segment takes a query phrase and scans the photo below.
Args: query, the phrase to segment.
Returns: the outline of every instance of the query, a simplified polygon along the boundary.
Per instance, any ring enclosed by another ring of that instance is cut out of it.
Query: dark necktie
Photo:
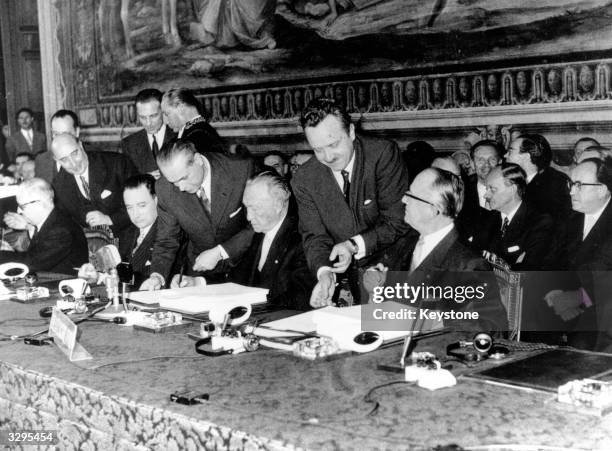
[[[501,237],[504,238],[507,231],[508,225],[509,225],[509,221],[508,217],[505,217],[502,225],[501,232]]]
[[[156,158],[158,153],[159,153],[159,148],[156,140],[155,135],[151,135],[152,137],[152,143],[151,150],[152,148],[153,157]]]
[[[89,185],[84,176],[80,175],[82,176],[79,176],[82,184],[85,195],[85,197],[89,200],[91,200],[90,190]]]
[[[200,202],[203,206],[208,214],[210,214],[211,210],[211,206],[210,201],[206,195],[203,189],[200,189],[197,194],[200,200]]]
[[[343,179],[343,193],[347,203],[350,204],[350,180],[348,171],[344,170],[341,170],[341,174]]]

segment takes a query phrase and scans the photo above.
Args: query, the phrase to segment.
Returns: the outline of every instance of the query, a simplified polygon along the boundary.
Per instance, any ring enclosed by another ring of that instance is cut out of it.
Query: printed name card
[[[92,357],[78,341],[78,326],[66,315],[58,308],[54,306],[52,313],[49,330],[49,336],[54,337],[54,342],[58,347],[72,362],[77,361],[92,359]]]

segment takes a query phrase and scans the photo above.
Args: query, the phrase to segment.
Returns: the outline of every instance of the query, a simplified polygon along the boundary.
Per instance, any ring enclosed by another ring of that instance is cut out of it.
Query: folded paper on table
[[[158,304],[162,308],[188,314],[195,314],[206,313],[218,306],[227,304],[238,305],[254,305],[266,303],[268,290],[266,289],[245,286],[233,283],[225,283],[212,285],[180,288],[152,291],[142,291],[129,293],[128,298],[133,301],[144,304]]]
[[[322,336],[327,336],[335,339],[341,348],[361,352],[367,352],[375,349],[383,343],[400,339],[409,335],[414,326],[411,321],[407,320],[404,330],[392,331],[367,330],[362,328],[362,306],[357,305],[350,307],[327,307],[263,324],[263,327],[257,328],[257,335],[271,338],[293,336],[298,332],[309,333],[315,332]],[[414,335],[443,328],[442,322],[435,320],[427,320],[419,325],[419,329],[414,329]],[[375,334],[368,337],[372,339],[376,334],[377,338],[368,344],[355,342],[355,338],[364,332],[371,332]]]

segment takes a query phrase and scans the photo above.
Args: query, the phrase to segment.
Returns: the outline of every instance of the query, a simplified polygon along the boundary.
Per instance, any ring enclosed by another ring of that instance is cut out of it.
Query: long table
[[[183,332],[175,334],[154,334],[112,324],[82,323],[80,342],[95,358],[81,363],[72,363],[54,346],[29,346],[20,341],[0,341],[0,430],[56,430],[60,438],[60,449],[250,449],[427,449],[454,443],[466,448],[491,449],[515,449],[512,445],[556,446],[577,449],[610,449],[612,445],[612,416],[600,418],[557,409],[550,401],[551,395],[496,386],[473,380],[459,378],[457,386],[433,392],[410,385],[391,383],[400,379],[399,375],[377,370],[377,364],[398,360],[401,347],[395,346],[362,355],[349,355],[325,361],[307,361],[279,351],[262,349],[254,352],[218,357],[206,357],[194,353],[194,343]],[[45,327],[48,321],[39,317],[38,310],[51,302],[31,304],[0,301],[0,330],[2,336],[32,333]],[[186,406],[169,402],[169,394],[182,389],[210,394],[210,401],[198,405]],[[453,337],[443,335],[418,342],[418,350],[440,351]]]

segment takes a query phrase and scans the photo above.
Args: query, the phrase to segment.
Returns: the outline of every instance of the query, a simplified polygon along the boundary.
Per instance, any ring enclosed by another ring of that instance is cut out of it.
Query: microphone
[[[134,272],[132,264],[128,262],[120,262],[116,267],[117,272],[119,280],[122,284],[122,300],[123,306],[125,311],[127,311],[126,300],[126,291],[127,285],[133,283],[134,276]]]

